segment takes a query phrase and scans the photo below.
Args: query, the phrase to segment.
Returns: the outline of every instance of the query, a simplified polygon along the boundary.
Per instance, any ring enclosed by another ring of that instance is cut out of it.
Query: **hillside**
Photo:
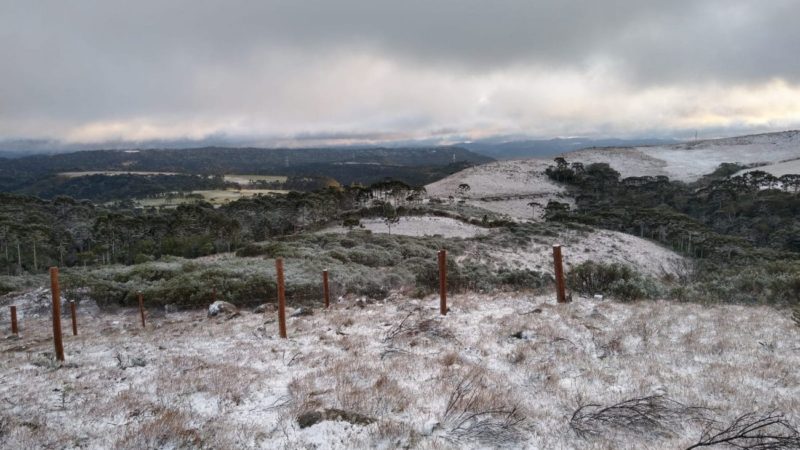
[[[444,199],[451,197],[463,200],[467,204],[518,220],[541,220],[544,210],[544,206],[551,200],[570,203],[570,199],[566,194],[566,189],[548,178],[543,171],[552,163],[548,160],[530,159],[520,160],[498,161],[469,168],[426,186],[428,196]],[[469,186],[469,190],[459,189],[462,184]],[[540,204],[537,206],[529,206],[531,202]]]
[[[604,138],[558,138],[542,140],[528,139],[512,136],[507,137],[495,137],[460,143],[456,145],[498,160],[534,158],[550,158],[562,153],[592,147],[629,147],[653,145],[666,145],[678,142],[674,140],[652,138],[632,139]]]
[[[620,173],[621,178],[640,176],[667,176],[673,180],[690,182],[714,171],[723,162],[736,162],[745,165],[759,165],[752,170],[764,170],[778,176],[788,173],[800,173],[800,130],[703,141],[683,144],[635,147],[590,148],[561,154],[569,163],[578,162],[588,165],[594,163],[607,163]],[[429,195],[436,198],[462,200],[466,204],[481,208],[514,220],[542,220],[545,206],[552,200],[574,205],[574,201],[567,192],[565,186],[550,179],[544,174],[545,169],[553,163],[552,159],[521,159],[492,162],[463,170],[426,186]],[[468,185],[470,190],[459,189],[462,184]]]
[[[674,145],[621,148],[594,148],[565,153],[560,155],[570,161],[579,161],[585,163],[604,162],[609,164],[620,173],[623,178],[633,176],[652,176],[665,175],[671,179],[689,182],[712,172],[723,162],[741,163],[745,165],[775,163],[800,158],[800,131],[781,132],[702,141]]]

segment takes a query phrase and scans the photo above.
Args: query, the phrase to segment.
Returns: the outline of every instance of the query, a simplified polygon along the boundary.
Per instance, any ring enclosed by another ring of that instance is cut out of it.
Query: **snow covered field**
[[[390,228],[382,219],[361,219],[362,228],[373,232],[411,236],[429,236],[440,235],[444,237],[454,237],[467,238],[488,233],[489,230],[454,219],[443,217],[419,216],[410,216],[406,217],[400,217],[398,223],[392,224]],[[346,233],[350,229],[340,226],[324,228],[321,233]]]
[[[618,263],[628,266],[641,273],[658,278],[668,275],[673,276],[681,276],[689,272],[689,263],[685,258],[666,248],[653,242],[620,232],[605,230],[597,230],[590,233],[565,231],[552,242],[548,241],[533,242],[526,246],[505,249],[476,247],[475,257],[482,263],[517,269],[528,269],[552,274],[552,245],[557,242],[563,245],[564,264],[567,270],[572,266],[588,261],[607,263]]]
[[[586,163],[607,162],[624,177],[650,175],[665,175],[672,179],[689,182],[714,171],[721,163],[726,162],[747,164],[760,163],[773,163],[800,158],[800,131],[788,131],[784,132],[702,141],[676,145],[627,148],[589,149],[570,152],[563,155],[568,161],[580,161]]]
[[[743,170],[737,173],[736,175],[740,175],[752,171],[761,171],[769,173],[774,176],[779,177],[788,174],[800,174],[800,159],[796,159],[794,160],[786,161],[752,168]]]
[[[723,426],[742,413],[780,410],[797,426],[800,414],[800,333],[783,311],[765,307],[713,306],[659,302],[624,304],[583,299],[567,305],[555,305],[551,297],[533,297],[521,293],[510,295],[452,295],[448,317],[438,317],[436,297],[419,300],[396,296],[375,304],[341,300],[329,310],[289,319],[289,340],[278,340],[274,309],[259,315],[246,312],[231,319],[207,319],[202,312],[174,313],[151,318],[145,331],[140,328],[135,311],[81,317],[80,337],[65,336],[67,366],[59,367],[51,360],[50,319],[24,319],[21,339],[0,340],[0,447],[5,448],[386,448],[586,448],[600,449],[685,448],[697,441],[708,424]],[[595,422],[574,413],[581,404],[607,405],[646,396],[667,409],[679,404],[709,409],[676,409],[651,423],[623,425],[613,420]]]
[[[463,200],[468,204],[518,220],[541,220],[545,206],[551,200],[567,203],[573,203],[572,199],[566,195],[565,187],[554,182],[545,175],[544,170],[553,162],[548,160],[531,159],[500,161],[469,168],[426,186],[428,196],[445,199],[451,196]],[[469,190],[465,192],[458,191],[461,184],[469,185]],[[535,209],[529,205],[532,201],[543,206]]]

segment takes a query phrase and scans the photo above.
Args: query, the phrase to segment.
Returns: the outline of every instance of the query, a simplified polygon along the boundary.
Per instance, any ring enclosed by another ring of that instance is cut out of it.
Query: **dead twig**
[[[673,434],[672,427],[681,421],[691,420],[696,421],[707,421],[708,409],[697,407],[690,407],[670,399],[664,395],[659,394],[629,399],[609,406],[592,403],[584,403],[579,399],[579,406],[575,411],[570,420],[570,428],[580,437],[584,439],[600,435],[609,430],[617,430],[633,432],[654,432],[664,434]]]
[[[796,427],[787,421],[782,412],[772,411],[767,413],[759,414],[752,412],[741,415],[726,427],[721,429],[711,425],[705,430],[697,443],[687,448],[689,450],[704,447],[710,447],[722,445],[740,449],[770,450],[793,449],[800,448],[800,433]]]

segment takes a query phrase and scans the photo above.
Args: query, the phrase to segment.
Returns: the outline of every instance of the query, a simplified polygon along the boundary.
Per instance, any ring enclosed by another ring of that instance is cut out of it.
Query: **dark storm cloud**
[[[625,89],[634,91],[656,86],[676,86],[704,83],[747,85],[782,79],[791,85],[800,81],[800,30],[796,24],[800,3],[793,0],[675,0],[543,1],[521,0],[411,0],[397,1],[355,0],[179,1],[0,1],[0,120],[7,121],[1,135],[14,123],[27,130],[39,123],[42,127],[77,126],[94,121],[157,120],[179,123],[193,122],[201,129],[221,115],[239,111],[245,116],[284,117],[298,121],[314,119],[314,102],[291,90],[293,79],[319,80],[336,67],[336,59],[363,54],[379,56],[410,72],[421,71],[462,78],[501,73],[507,70],[569,71],[590,76],[597,65],[609,68]],[[402,121],[420,123],[435,117],[422,104],[419,111],[399,113]],[[363,74],[354,70],[349,76],[355,85]],[[328,91],[321,103],[339,101]],[[365,120],[364,128],[376,125]]]

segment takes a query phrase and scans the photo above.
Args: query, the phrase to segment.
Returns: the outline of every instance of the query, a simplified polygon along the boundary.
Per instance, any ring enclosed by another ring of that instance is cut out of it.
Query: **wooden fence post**
[[[440,250],[438,254],[438,261],[440,284],[439,288],[440,292],[440,314],[443,316],[447,314],[447,278],[446,255],[446,250]]]
[[[62,339],[60,297],[59,278],[59,272],[57,267],[51,267],[50,270],[51,285],[52,301],[53,327],[54,344],[56,357],[59,361],[63,362],[65,361],[63,345]]]
[[[76,303],[73,301],[70,302],[70,307],[72,326],[73,336],[77,336],[78,334],[77,324],[76,307]]]
[[[287,338],[285,311],[285,288],[284,281],[283,258],[277,258],[275,263],[276,265],[276,272],[278,288],[278,305],[279,333],[281,338]]]
[[[11,324],[12,335],[18,335],[19,333],[17,319],[17,311],[16,306],[10,306]]]
[[[143,303],[143,294],[140,292],[138,292],[138,303],[141,321],[142,327],[145,328],[146,326],[145,315],[145,311]]]
[[[554,267],[556,285],[557,301],[559,303],[566,303],[567,301],[566,297],[562,256],[560,245],[553,245]]]
[[[330,303],[330,296],[328,276],[329,273],[327,269],[323,271],[323,291],[325,308],[328,308]]]

